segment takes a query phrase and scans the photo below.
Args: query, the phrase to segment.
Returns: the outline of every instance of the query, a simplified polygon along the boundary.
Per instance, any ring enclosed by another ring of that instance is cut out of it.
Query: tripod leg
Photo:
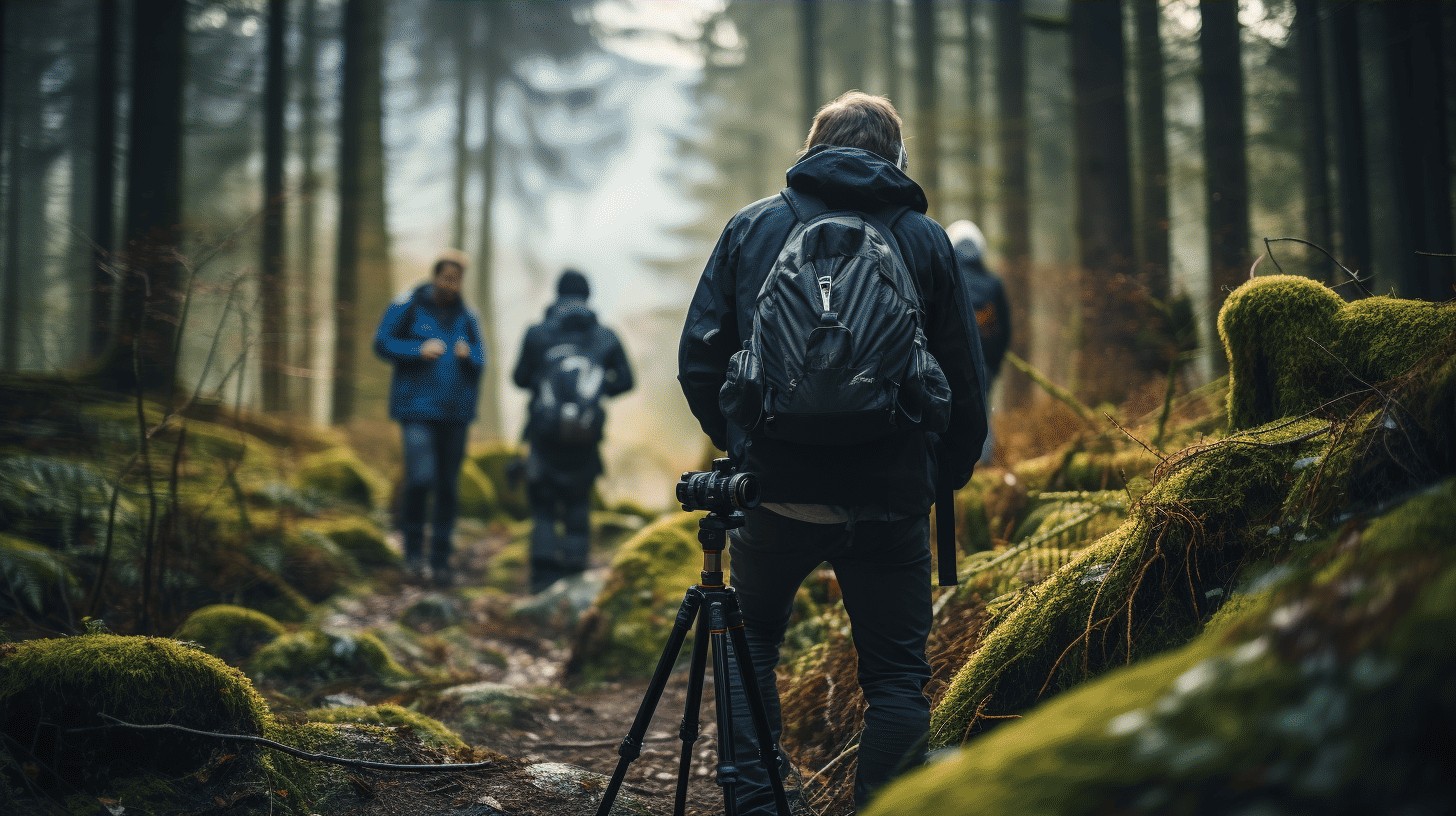
[[[739,674],[759,745],[759,757],[767,770],[779,816],[791,816],[780,770],[778,746],[773,737],[762,692],[758,685],[744,630],[744,620],[735,595],[731,589],[727,592],[726,619]],[[715,675],[715,681],[727,675]]]
[[[710,635],[707,615],[699,614],[691,658],[687,693],[680,733],[682,744],[675,801],[674,816],[684,816],[693,748],[699,733],[701,704]]]
[[[597,812],[597,816],[608,816],[630,764],[640,756],[643,739],[668,680],[672,668],[680,652],[687,633],[702,606],[703,594],[695,587],[688,590],[678,612],[668,639],[631,728],[618,749],[620,759],[608,785]]]
[[[726,622],[723,605],[720,601],[713,601],[708,604],[706,612],[709,618],[711,648],[713,660],[715,697],[718,732],[718,753],[717,782],[724,791],[724,816],[737,816],[736,789],[738,778],[732,721],[732,701],[729,684],[729,669],[727,653]]]

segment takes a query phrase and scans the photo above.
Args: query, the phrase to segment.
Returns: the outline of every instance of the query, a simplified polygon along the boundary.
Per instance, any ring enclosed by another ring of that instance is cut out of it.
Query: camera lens
[[[722,513],[756,507],[761,501],[757,477],[750,473],[735,473],[716,470],[705,472],[685,472],[676,486],[677,499],[685,508],[705,510]]]
[[[740,473],[728,478],[728,490],[731,504],[738,509],[747,509],[757,507],[760,502],[759,484],[757,478],[752,473]]]

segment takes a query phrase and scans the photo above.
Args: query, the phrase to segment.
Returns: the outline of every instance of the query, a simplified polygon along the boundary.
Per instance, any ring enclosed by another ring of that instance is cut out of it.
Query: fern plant
[[[24,608],[40,614],[46,611],[47,600],[67,600],[77,589],[78,583],[62,555],[44,546],[11,536],[0,534],[0,578],[4,584],[4,595],[2,600],[18,610]]]
[[[52,457],[25,455],[0,459],[0,531],[11,532],[38,542],[65,549],[91,547],[104,540],[111,515],[112,483],[95,468],[83,462]],[[116,533],[125,533],[135,529],[136,513],[131,501],[122,496],[117,503]]]

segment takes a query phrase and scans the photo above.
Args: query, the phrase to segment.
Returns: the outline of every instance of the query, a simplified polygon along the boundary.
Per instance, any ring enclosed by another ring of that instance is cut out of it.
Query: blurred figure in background
[[[591,286],[579,271],[566,269],[557,283],[558,298],[547,310],[543,321],[529,328],[524,338],[513,376],[515,384],[531,393],[524,439],[530,447],[525,470],[532,522],[529,589],[536,594],[559,579],[585,571],[588,562],[591,494],[595,479],[604,471],[599,451],[605,420],[602,400],[628,392],[633,386],[632,371],[621,342],[613,331],[599,324],[595,313],[587,306]]]
[[[487,361],[477,316],[461,299],[462,282],[469,262],[463,253],[447,249],[434,264],[431,280],[402,293],[387,309],[376,332],[374,351],[394,366],[390,395],[390,416],[403,426],[405,481],[400,517],[407,574],[413,581],[431,577],[437,586],[448,587],[454,582],[450,560],[457,503],[457,483],[465,449],[468,426],[476,415],[480,379]],[[424,551],[426,507],[433,492],[434,504],[431,517],[428,574]]]
[[[976,224],[968,220],[953,222],[946,230],[953,244],[956,260],[974,307],[986,366],[988,391],[993,387],[1010,342],[1011,332],[1011,314],[1001,279],[989,270],[985,263],[986,239]],[[989,424],[980,463],[987,464],[991,461],[994,442]]]

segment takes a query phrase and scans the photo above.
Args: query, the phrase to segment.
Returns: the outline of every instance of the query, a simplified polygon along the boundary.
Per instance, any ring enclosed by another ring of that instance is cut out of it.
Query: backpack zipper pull
[[[823,311],[827,313],[831,311],[831,296],[832,276],[825,275],[818,278],[818,283],[823,307]]]

